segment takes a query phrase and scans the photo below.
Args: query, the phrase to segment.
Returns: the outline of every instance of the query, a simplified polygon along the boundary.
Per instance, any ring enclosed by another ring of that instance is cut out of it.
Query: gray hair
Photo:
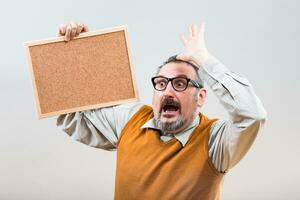
[[[203,81],[200,77],[198,73],[199,68],[190,62],[177,59],[177,55],[174,55],[170,57],[164,62],[163,63],[163,64],[158,67],[155,75],[158,75],[160,71],[166,64],[174,62],[175,63],[179,63],[183,62],[186,63],[192,67],[195,71],[197,78],[195,81],[198,82],[196,83],[202,87],[204,86],[204,82]]]

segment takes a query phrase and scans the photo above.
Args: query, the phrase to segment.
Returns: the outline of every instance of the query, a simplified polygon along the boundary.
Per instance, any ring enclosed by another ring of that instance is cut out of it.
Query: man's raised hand
[[[188,30],[188,34],[186,37],[184,34],[180,34],[182,42],[184,46],[184,52],[178,55],[176,59],[182,60],[193,63],[194,64],[199,67],[203,64],[204,60],[210,55],[206,47],[205,41],[204,38],[205,27],[205,23],[201,23],[200,27],[196,26],[198,25],[193,25],[189,26]]]

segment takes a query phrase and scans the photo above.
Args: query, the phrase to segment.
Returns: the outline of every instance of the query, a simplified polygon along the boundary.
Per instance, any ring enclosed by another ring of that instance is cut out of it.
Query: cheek
[[[195,112],[197,108],[197,103],[195,99],[195,97],[194,99],[192,95],[191,98],[186,99],[183,101],[182,102],[182,112],[183,116],[187,117],[188,118],[194,115]]]
[[[156,92],[153,93],[152,105],[154,110],[158,110],[160,105],[160,99],[161,99],[160,95]]]

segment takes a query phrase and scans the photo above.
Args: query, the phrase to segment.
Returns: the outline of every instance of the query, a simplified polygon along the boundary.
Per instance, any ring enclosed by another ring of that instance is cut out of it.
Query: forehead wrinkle
[[[194,71],[193,67],[186,63],[182,62],[178,63],[172,62],[167,64],[162,67],[157,75],[165,76],[166,77],[171,78],[179,76],[183,76],[194,79],[198,77],[197,76],[195,70]]]
[[[176,78],[180,77],[189,78],[187,75],[183,74],[178,74],[175,76],[170,77],[162,75],[157,75],[159,76],[167,78]]]

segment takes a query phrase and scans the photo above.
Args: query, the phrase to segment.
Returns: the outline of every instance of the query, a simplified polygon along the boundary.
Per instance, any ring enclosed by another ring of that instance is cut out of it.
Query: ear
[[[200,108],[201,107],[204,105],[206,98],[207,94],[207,90],[205,88],[201,88],[199,92],[198,93],[198,99],[197,104]]]

